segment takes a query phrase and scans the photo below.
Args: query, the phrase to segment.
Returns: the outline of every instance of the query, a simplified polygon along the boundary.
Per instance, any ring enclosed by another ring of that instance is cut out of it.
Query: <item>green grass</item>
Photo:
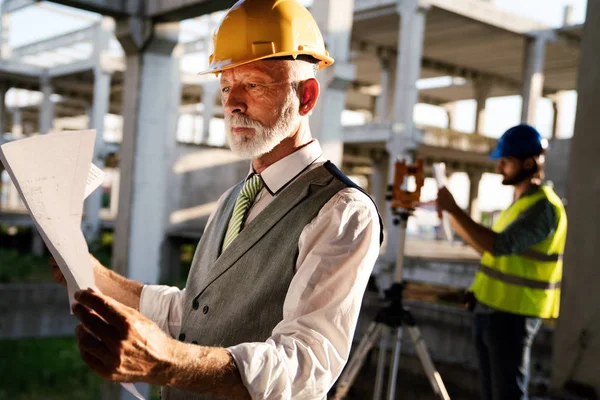
[[[94,372],[82,361],[74,338],[50,338],[46,339],[8,340],[0,341],[0,400],[101,400],[105,381]],[[159,400],[159,387],[153,386],[151,390],[151,396],[149,400]]]
[[[38,283],[53,282],[50,272],[50,267],[48,263],[48,257],[41,257],[28,253],[22,253],[15,249],[0,248],[0,283]]]
[[[87,367],[80,357],[74,338],[62,338],[57,339],[13,340],[0,341],[0,400],[35,400],[39,399],[52,400],[66,399],[73,400],[88,400],[101,399],[103,380]]]

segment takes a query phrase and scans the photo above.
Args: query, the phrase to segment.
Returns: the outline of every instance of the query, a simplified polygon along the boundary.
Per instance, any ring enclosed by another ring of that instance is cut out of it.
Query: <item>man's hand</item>
[[[50,257],[49,262],[49,263],[51,267],[51,275],[56,282],[66,287],[67,285],[66,279],[64,277],[57,263],[53,257]]]
[[[81,356],[85,363],[102,377],[111,381],[130,382],[137,382],[141,381],[156,384],[165,384],[159,377],[175,341],[166,335],[158,326],[134,309],[126,306],[107,296],[88,289],[84,291],[77,291],[74,296],[78,303],[73,306],[73,313],[82,322],[77,327],[75,332]]]
[[[437,209],[441,219],[441,211],[446,211],[452,215],[456,214],[456,212],[460,209],[451,193],[446,187],[441,187],[438,192],[438,197],[436,201]]]
[[[51,275],[56,282],[66,287],[67,283],[55,259],[51,256],[49,259],[49,263],[51,267]],[[103,267],[99,260],[97,260],[91,253],[89,254],[91,261],[92,270],[96,271],[98,267]]]

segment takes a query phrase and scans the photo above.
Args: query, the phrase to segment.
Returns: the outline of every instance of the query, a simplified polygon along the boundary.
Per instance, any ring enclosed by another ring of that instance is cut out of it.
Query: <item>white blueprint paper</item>
[[[92,164],[96,132],[92,130],[79,131],[56,132],[44,135],[39,135],[0,145],[0,157],[47,247],[56,261],[67,283],[70,305],[74,303],[74,294],[77,290],[91,288],[96,289],[89,251],[81,226],[84,199],[95,190],[103,181],[103,171]],[[122,386],[140,400],[144,400],[133,384],[122,382]]]

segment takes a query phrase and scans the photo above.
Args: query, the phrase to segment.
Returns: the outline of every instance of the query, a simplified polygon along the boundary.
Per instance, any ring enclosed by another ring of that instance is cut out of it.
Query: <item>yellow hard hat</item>
[[[219,73],[225,70],[263,59],[288,56],[292,59],[308,57],[313,57],[321,69],[333,64],[334,60],[326,50],[321,33],[314,19],[308,10],[296,0],[239,0],[224,16],[213,36],[214,51],[209,58],[209,68],[199,74]]]

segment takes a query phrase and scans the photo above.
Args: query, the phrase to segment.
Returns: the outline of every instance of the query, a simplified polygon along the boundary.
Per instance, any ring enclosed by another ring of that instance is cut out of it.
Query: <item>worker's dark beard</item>
[[[522,182],[527,179],[529,179],[538,171],[539,167],[536,162],[534,167],[530,169],[523,168],[523,164],[522,162],[519,171],[512,177],[505,177],[502,182],[503,185],[516,185]]]

